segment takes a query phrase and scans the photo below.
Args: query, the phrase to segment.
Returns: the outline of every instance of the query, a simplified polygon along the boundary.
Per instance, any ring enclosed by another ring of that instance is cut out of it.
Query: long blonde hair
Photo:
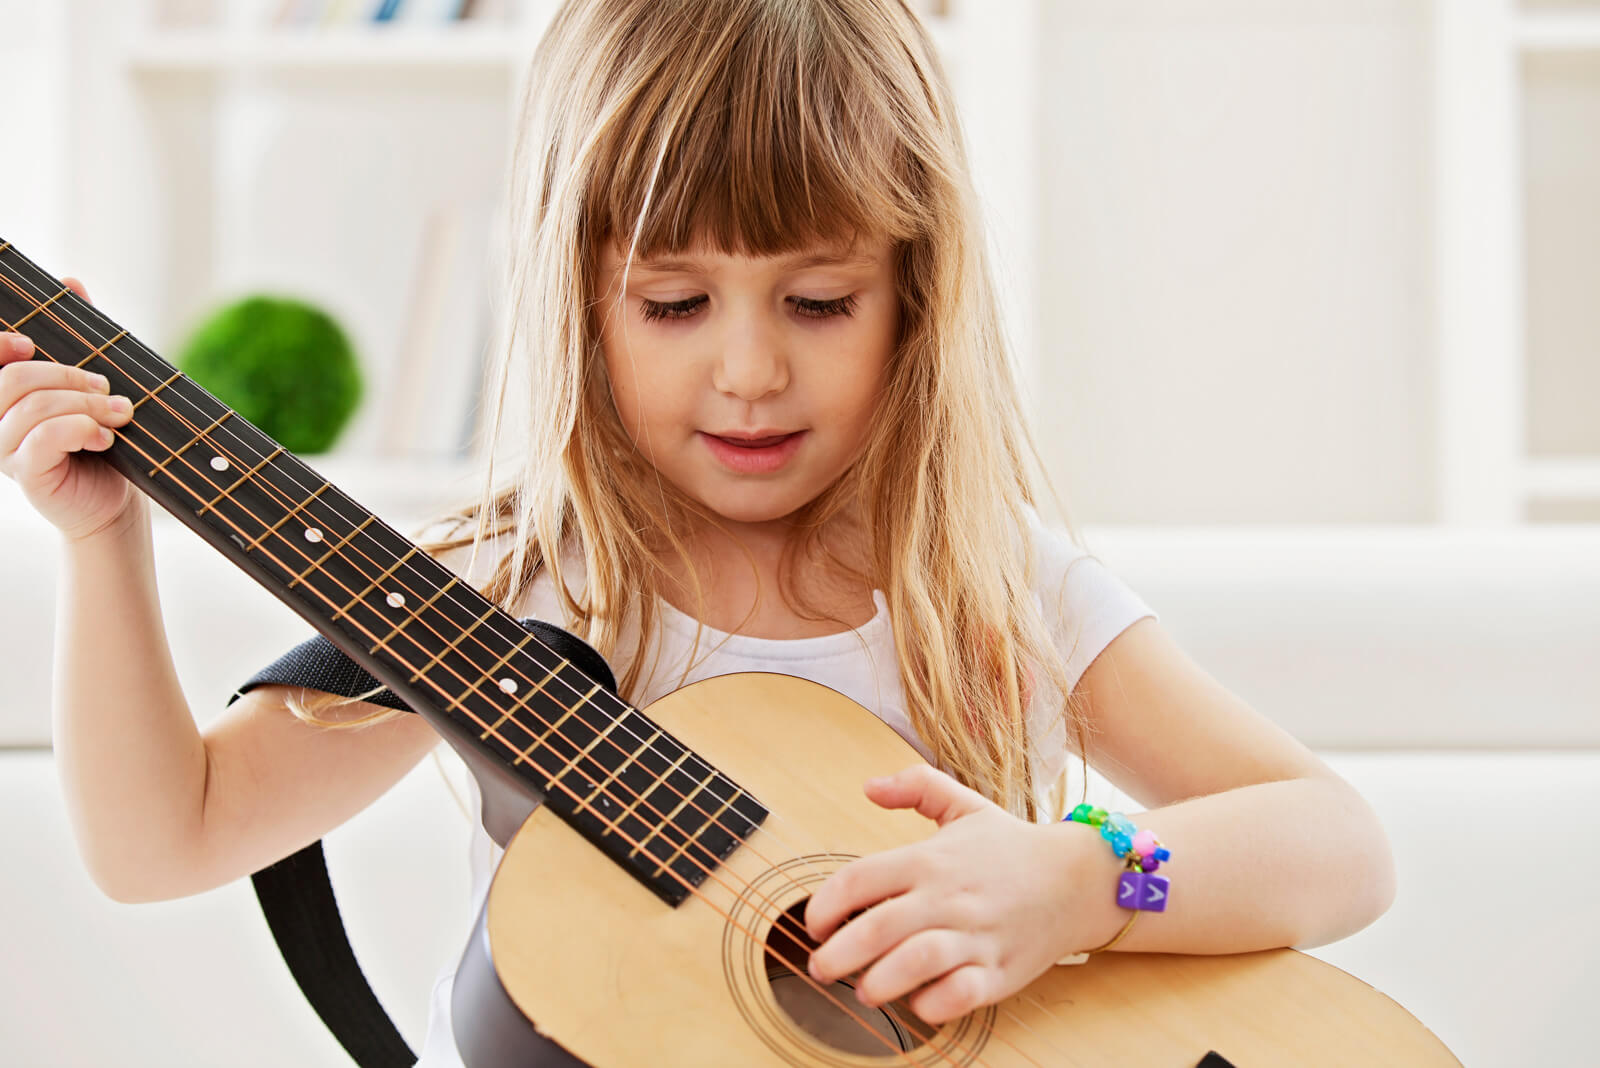
[[[793,517],[798,539],[785,559],[785,574],[818,557],[825,521],[854,506],[873,533],[868,578],[887,598],[910,721],[942,767],[1017,815],[1035,816],[1027,706],[1038,693],[1050,692],[1083,754],[1088,725],[1064,683],[1063,664],[1035,602],[1027,513],[1037,498],[1029,463],[1035,461],[999,320],[953,98],[926,29],[901,0],[571,0],[556,14],[535,55],[510,168],[504,308],[494,346],[492,445],[519,415],[528,431],[508,484],[488,473],[482,502],[459,513],[470,531],[427,545],[431,551],[510,540],[483,592],[507,608],[519,603],[541,570],[548,571],[571,629],[608,657],[621,653],[624,697],[639,683],[670,556],[694,574],[685,534],[702,511],[661,481],[633,446],[612,406],[597,335],[597,253],[602,241],[618,241],[635,257],[677,252],[701,242],[729,254],[775,255],[858,235],[887,237],[897,250],[902,330],[872,434],[861,457],[839,480]],[[619,649],[628,619],[638,622],[636,647]],[[532,383],[515,411],[517,371]],[[568,573],[567,553],[582,561],[583,581]]]

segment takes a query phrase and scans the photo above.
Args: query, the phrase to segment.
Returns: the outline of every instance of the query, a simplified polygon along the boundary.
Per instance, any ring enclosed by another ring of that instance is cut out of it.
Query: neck
[[[861,625],[873,616],[870,552],[863,525],[847,517],[836,518],[814,535],[787,517],[760,524],[699,521],[690,539],[691,562],[666,560],[671,581],[664,595],[673,606],[717,629],[756,637],[795,638],[831,633]]]

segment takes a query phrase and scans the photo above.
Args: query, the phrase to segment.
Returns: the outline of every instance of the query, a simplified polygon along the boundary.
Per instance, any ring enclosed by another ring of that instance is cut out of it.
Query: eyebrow
[[[812,253],[790,257],[781,263],[788,270],[799,270],[817,266],[872,267],[877,263],[873,258],[862,254]],[[636,259],[633,265],[635,269],[662,272],[678,272],[699,273],[705,271],[705,264],[695,259]]]

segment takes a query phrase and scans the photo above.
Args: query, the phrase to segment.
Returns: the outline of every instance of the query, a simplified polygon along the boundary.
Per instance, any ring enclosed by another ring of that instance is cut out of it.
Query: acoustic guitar
[[[929,824],[913,812],[882,811],[861,795],[860,782],[921,759],[893,730],[855,703],[817,684],[770,674],[731,675],[694,684],[640,711],[597,684],[479,593],[10,246],[0,241],[0,325],[33,337],[37,358],[84,367],[109,377],[113,391],[134,399],[134,416],[101,457],[408,702],[461,754],[483,789],[485,829],[506,849],[458,971],[452,1005],[456,1042],[469,1068],[684,1066],[1195,1066],[1211,1051],[1240,1068],[1274,1065],[1457,1065],[1436,1037],[1387,997],[1334,967],[1289,949],[1224,956],[1105,953],[1077,966],[1052,968],[1016,996],[935,1027],[901,1004],[864,1008],[845,982],[824,986],[807,975],[802,912],[813,888],[852,858],[926,838]]]

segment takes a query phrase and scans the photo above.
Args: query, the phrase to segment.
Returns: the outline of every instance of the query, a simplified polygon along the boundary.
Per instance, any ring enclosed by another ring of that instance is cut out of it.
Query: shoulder
[[[474,522],[457,517],[447,517],[430,523],[412,535],[412,540],[423,545],[441,542],[462,542],[429,553],[439,562],[461,577],[465,583],[480,591],[487,586],[502,563],[511,553],[516,539],[509,533],[492,536],[474,544]],[[511,611],[520,618],[531,617],[560,624],[563,611],[549,569],[543,568],[529,591]],[[586,577],[582,553],[568,546],[562,557],[564,578],[574,589],[574,595],[581,595]]]
[[[1067,663],[1069,677],[1073,683],[1100,651],[1131,624],[1145,617],[1160,618],[1141,596],[1066,530],[1048,525],[1031,509],[1027,510],[1027,532],[1033,563],[1033,589],[1043,618]]]

